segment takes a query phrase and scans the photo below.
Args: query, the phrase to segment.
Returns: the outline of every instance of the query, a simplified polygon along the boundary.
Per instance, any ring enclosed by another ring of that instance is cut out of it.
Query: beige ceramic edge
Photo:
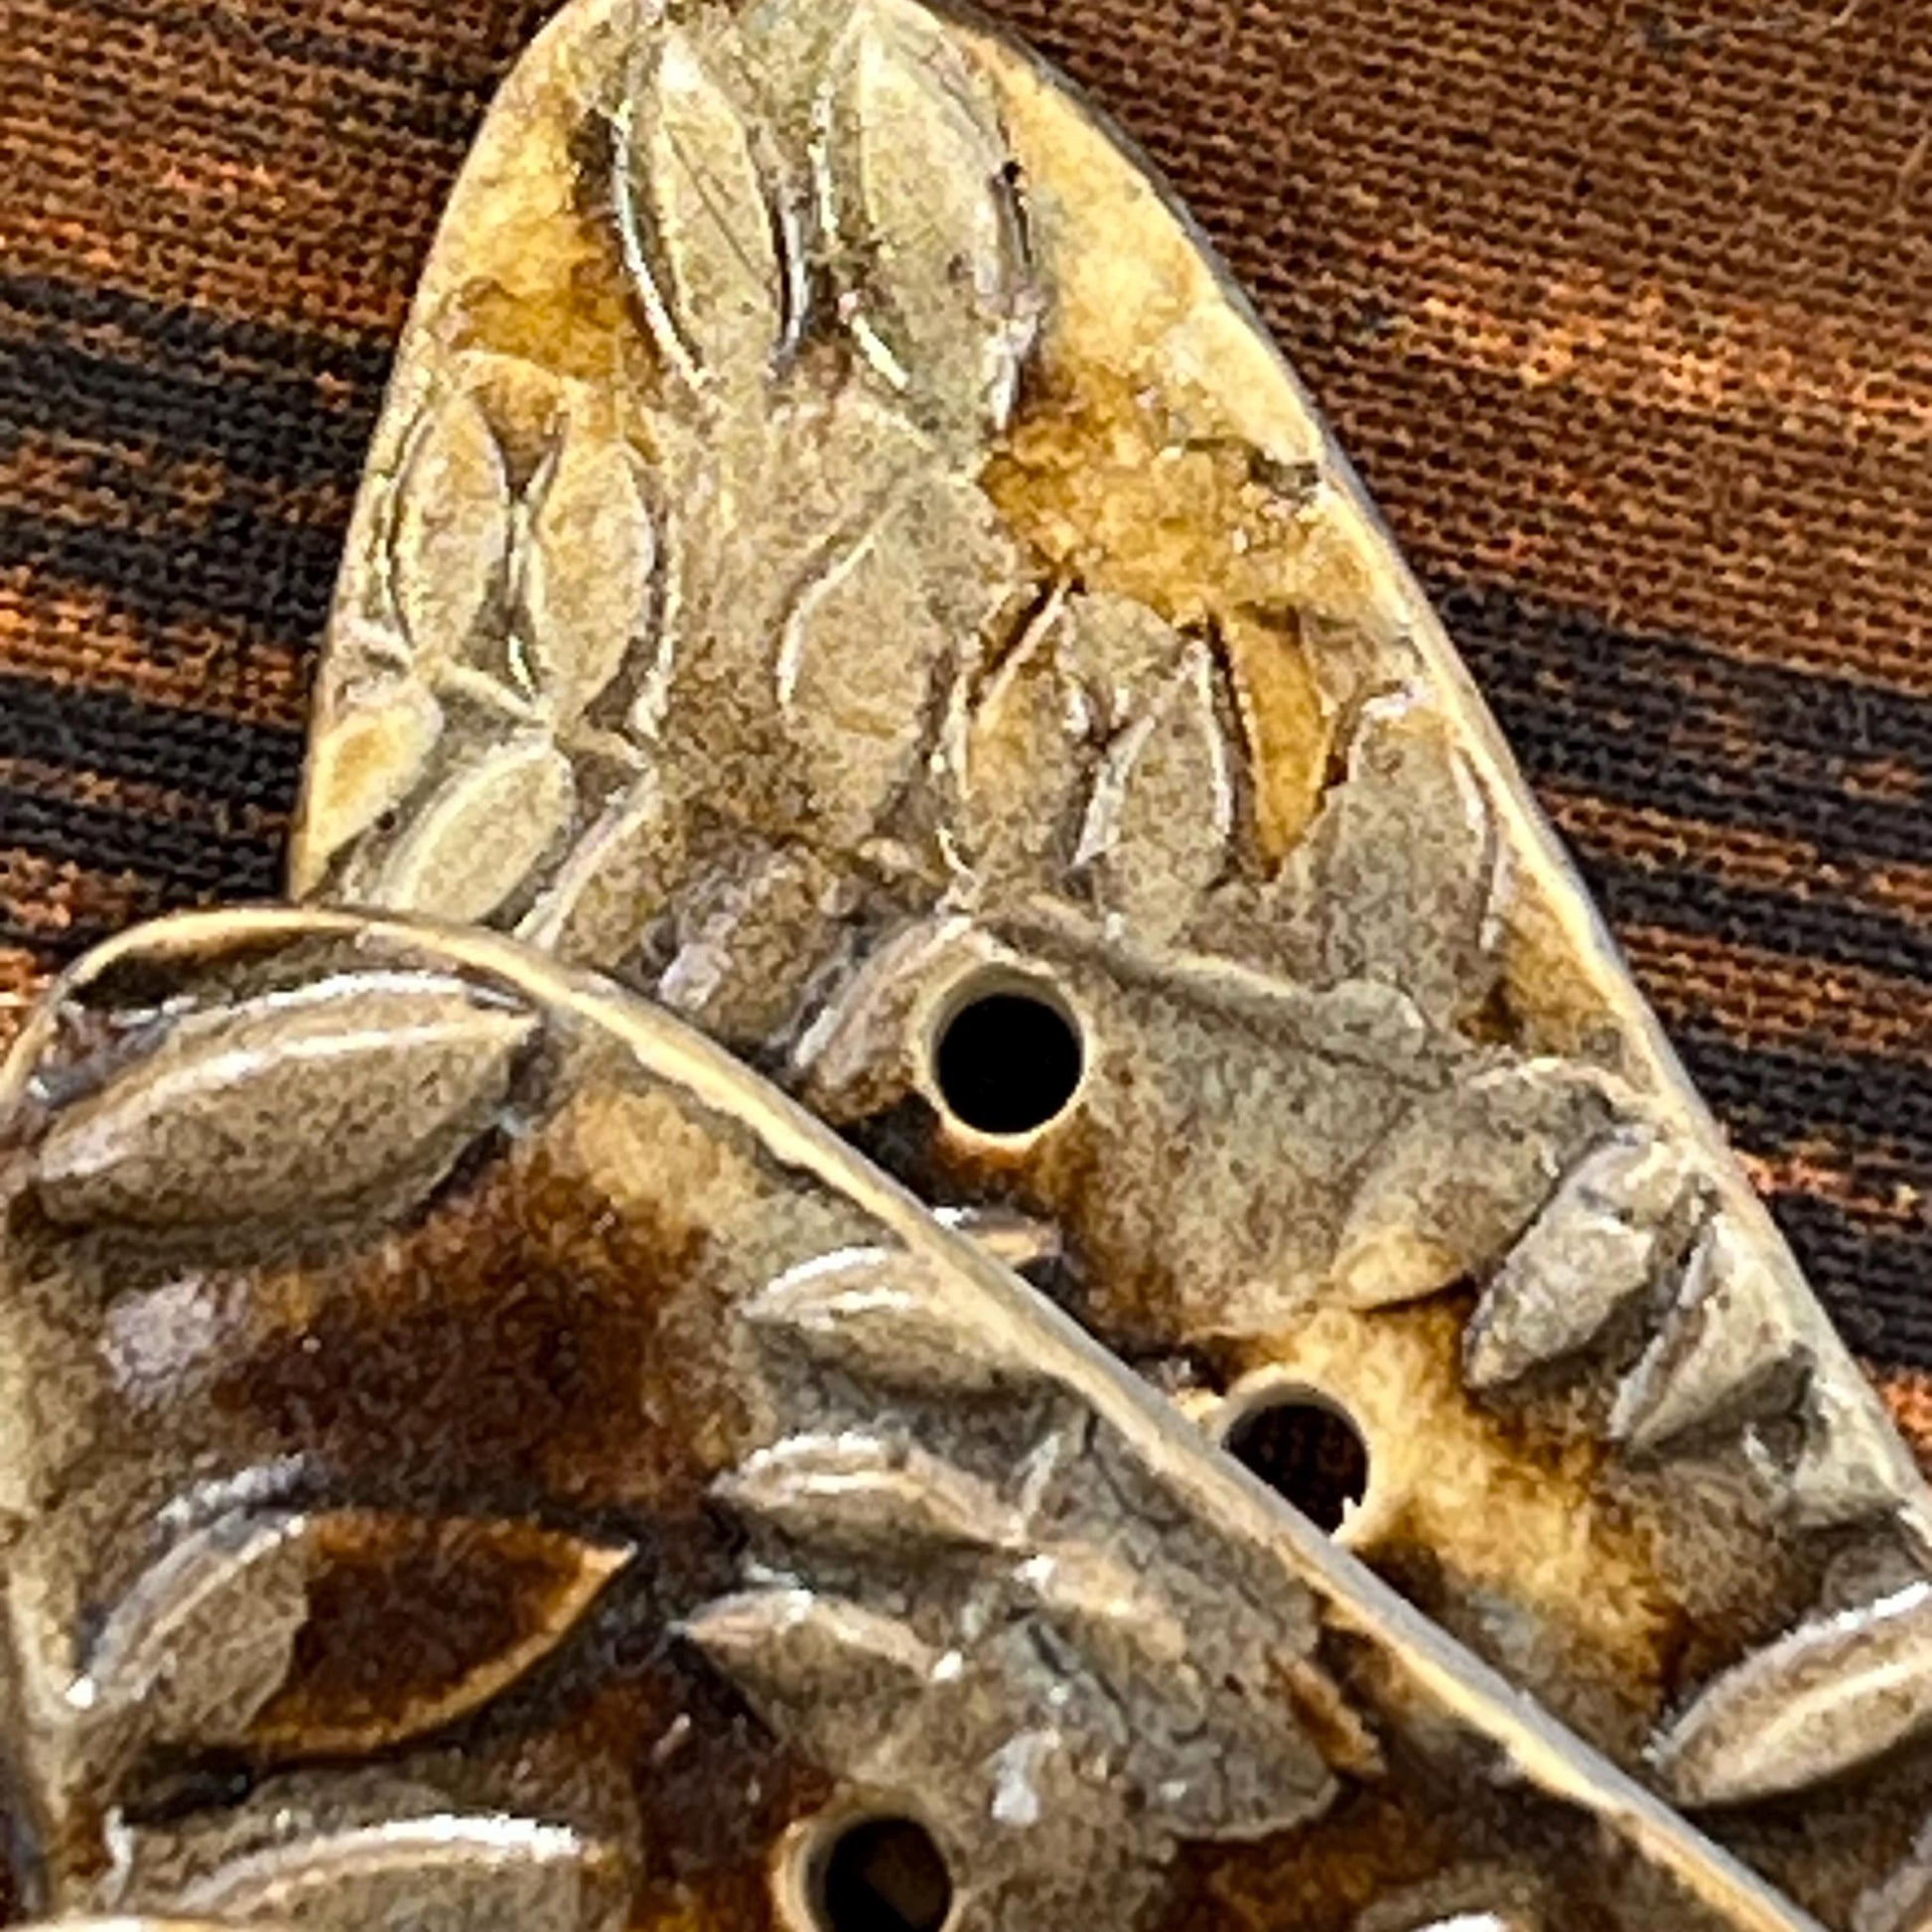
[[[978,29],[1006,59],[1008,113],[1049,153],[1055,141],[1089,149],[1081,179],[1112,182],[1124,198],[1158,205],[1158,220],[1134,223],[1160,239],[1164,271],[1188,292],[1177,305],[1205,317],[1211,340],[1186,345],[1195,366],[1222,365],[1219,400],[1246,409],[1234,427],[1249,440],[1288,461],[1312,460],[1321,470],[1341,547],[1375,604],[1388,599],[1388,623],[1411,641],[1460,719],[1464,744],[1561,938],[1555,944],[1628,1042],[1632,1083],[1654,1088],[1703,1148],[1728,1206],[1788,1277],[1793,1291],[1815,1313],[1811,1343],[1855,1385],[1863,1379],[1829,1318],[1819,1310],[1781,1233],[1732,1154],[1723,1129],[1694,1085],[1548,817],[1536,800],[1492,712],[1315,402],[1205,236],[1152,166],[1106,115],[1058,75],[1001,37]],[[1893,1462],[1918,1533],[1932,1543],[1932,1496],[1901,1443]],[[1101,303],[1090,314],[1093,326],[1124,325],[1127,318]],[[1155,337],[1156,365],[1173,357],[1173,337]],[[1252,366],[1251,385],[1234,372]]]
[[[1357,1641],[1373,1660],[1335,1700],[1359,1701],[1385,1738],[1413,1731],[1413,1760],[1371,1775],[1421,1781],[1410,1797],[1428,1815],[1468,1801],[1457,1780],[1546,1800],[1594,1822],[1603,1844],[1588,1856],[1612,1870],[1625,1855],[1657,1875],[1657,1908],[1724,1932],[1821,1932],[1818,1922],[1642,1785],[1590,1748],[1227,1457],[1209,1451],[1198,1430],[1046,1300],[967,1239],[941,1226],[905,1188],[858,1157],[814,1118],[701,1035],[596,975],[568,971],[495,933],[321,910],[245,909],[182,914],[135,929],[98,947],[59,980],[8,1057],[0,1108],[39,1110],[28,1088],[62,1059],[62,1029],[117,983],[176,986],[169,1007],[192,1014],[197,975],[221,976],[282,955],[322,957],[331,944],[378,978],[406,961],[450,985],[454,974],[525,1005],[547,1031],[605,1041],[696,1115],[759,1148],[785,1190],[818,1187],[850,1204],[932,1279],[955,1340],[1025,1364],[1060,1388],[1156,1482],[1165,1501],[1240,1554],[1240,1574],[1279,1619],[1284,1652],[1311,1609],[1324,1649]],[[61,1932],[175,1926],[184,1920],[61,1919]],[[289,1885],[297,1916],[336,1910],[314,1882]],[[354,1926],[363,1875],[345,1864],[342,1879]],[[1292,1706],[1303,1723],[1318,1708],[1306,1683]],[[1339,1895],[1350,1856],[1345,1831],[1333,1862]],[[243,1917],[254,1924],[277,1898],[271,1886]],[[309,1122],[284,1118],[272,1138],[309,1133]],[[1523,1828],[1523,1848],[1551,1829],[1546,1818]],[[826,1696],[864,1697],[864,1686],[847,1682]],[[15,1605],[17,1641],[35,1606]],[[806,1916],[788,1932],[825,1932]],[[111,1165],[131,1151],[101,1144]],[[1613,1923],[1637,1930],[1620,1904]],[[1329,1718],[1336,1737],[1352,1724]],[[864,1815],[863,1792],[846,1805]]]
[[[1198,546],[1205,530],[1231,575],[1288,571],[1265,586],[1315,635],[1327,628],[1380,661],[1414,660],[1412,687],[1442,720],[1488,806],[1505,881],[1496,900],[1503,968],[1532,1056],[1587,1062],[1639,1096],[1645,1121],[1688,1153],[1724,1232],[1675,1313],[1774,1307],[1778,1350],[1806,1367],[1823,1451],[1850,1471],[1825,1528],[1835,1535],[1875,1496],[1912,1546],[1904,1575],[1918,1577],[1932,1519],[1924,1484],[1670,1051],[1448,639],[1292,374],[1187,223],[1100,119],[1026,55],[978,24],[947,29],[993,97],[1047,272],[1030,394],[969,461],[974,483],[1035,549],[1109,599],[1158,606],[1163,636],[1187,635],[1206,619],[1240,632]],[[477,828],[475,770],[415,785],[429,756],[422,648],[381,617],[399,529],[414,517],[418,608],[443,584],[483,605],[501,597],[458,551],[523,544],[564,458],[536,437],[520,358],[545,359],[614,480],[649,470],[666,373],[580,183],[603,162],[573,143],[625,93],[634,57],[666,31],[654,8],[581,0],[553,22],[505,85],[453,196],[404,342],[348,544],[293,879],[301,895],[496,920],[548,944],[560,928],[494,882],[470,904],[437,902],[457,864],[449,827]],[[1252,781],[1278,860],[1311,824],[1335,743],[1333,713],[1298,641],[1249,632],[1244,674],[1295,727],[1260,735]],[[1738,1649],[1774,1658],[1776,1632],[1811,1615],[1866,1608],[1860,1587],[1821,1557],[1795,1593],[1756,1603],[1734,1640],[1658,1694],[1675,1706],[1709,1683],[1729,1694]],[[502,812],[539,821],[568,789],[541,708],[495,688],[503,741],[485,751]],[[1255,503],[1217,466],[1222,443],[1298,479],[1293,543],[1245,565]],[[517,472],[508,537],[459,497],[445,522],[433,492],[411,505],[407,482],[461,471]],[[460,431],[426,459],[430,414],[477,371],[499,427]],[[1415,1444],[1378,1443],[1411,1460],[1452,1456],[1426,1403]],[[1343,1540],[1362,1548],[1399,1513],[1373,1493]],[[1200,500],[1173,528],[1148,475]],[[1099,372],[1082,416],[1038,406]],[[951,1177],[971,1177],[987,1149],[958,1136]],[[452,671],[450,704],[474,702],[481,686],[467,661]],[[725,10],[689,7],[677,13],[720,43]],[[1560,1574],[1558,1595],[1588,1587],[1595,1553]],[[881,0],[870,11],[918,36],[912,7]],[[1722,1801],[1764,1788],[1731,1763]],[[1872,1575],[1872,1604],[1900,1575],[1892,1552]],[[1552,1492],[1535,1534],[1556,1537],[1565,1503]],[[1548,1590],[1522,1534],[1525,1592]],[[1148,427],[1151,416],[1185,424],[1173,446]],[[385,846],[381,817],[400,809],[403,831]],[[681,109],[702,118],[716,104],[687,91]],[[636,570],[636,546],[597,552]],[[1741,1250],[1749,1285],[1724,1285]],[[1794,1753],[1812,1770],[1840,1749]],[[1009,971],[1004,941],[981,964]],[[1736,1828],[1758,1858],[1759,1826]],[[747,8],[768,26],[785,8]],[[574,956],[621,970],[594,948]]]
[[[1002,33],[960,9],[936,9],[973,42],[993,80],[1020,165],[1031,180],[1051,185],[1055,218],[1077,237],[1058,259],[1093,266],[1100,285],[1086,292],[1057,291],[1043,353],[1130,370],[1224,419],[1219,427],[1286,465],[1317,468],[1326,565],[1312,595],[1371,631],[1412,644],[1456,717],[1464,753],[1478,769],[1541,917],[1550,922],[1535,948],[1578,986],[1563,998],[1607,1017],[1619,1036],[1620,1073],[1656,1096],[1703,1149],[1727,1205],[1811,1315],[1806,1341],[1849,1387],[1863,1378],[1808,1290],[1786,1245],[1643,997],[1459,655],[1301,381],[1199,230],[1152,168],[1093,103]],[[544,28],[503,85],[450,199],[399,350],[397,370],[355,508],[338,614],[350,612],[405,437],[420,407],[414,345],[433,332],[463,277],[472,234],[492,229],[503,207],[526,219],[531,206],[505,194],[503,174],[527,167],[525,112],[556,138],[561,100],[585,108],[604,79],[602,45],[662,16],[654,0],[575,0]],[[298,897],[317,890],[329,853],[317,850],[315,751],[293,841],[289,875]],[[1932,1498],[1900,1444],[1892,1470],[1918,1531],[1932,1541]],[[313,748],[323,740],[336,692],[326,669]],[[534,279],[563,268],[538,246],[529,259]],[[1102,245],[1111,234],[1132,235],[1131,251]],[[1126,256],[1131,275],[1107,275]]]
[[[1077,326],[1062,312],[1049,326],[1105,342],[1062,341],[1058,353],[1125,367],[1141,359],[1151,380],[1193,390],[1197,400],[1225,416],[1225,429],[1286,465],[1318,467],[1335,550],[1335,605],[1416,645],[1431,675],[1455,701],[1468,746],[1544,886],[1576,970],[1632,1042],[1633,1064],[1683,1109],[1774,1245],[1782,1244],[1580,881],[1557,830],[1537,803],[1487,704],[1308,390],[1199,227],[1144,155],[1096,103],[984,18],[956,4],[931,9],[975,42],[989,66],[1021,164],[1031,176],[1070,181],[1060,218],[1096,237],[1118,228],[1134,237],[1135,280],[1187,325],[1148,328],[1139,303],[1112,304],[1100,294],[1078,306]],[[356,502],[337,621],[348,611],[390,489],[385,479],[400,459],[399,441],[419,406],[412,347],[435,329],[458,281],[469,235],[500,193],[497,169],[523,165],[527,135],[516,118],[592,65],[600,38],[632,33],[664,12],[655,0],[573,0],[546,25],[503,82],[442,215],[398,350],[395,387],[387,400]],[[313,891],[331,854],[316,850],[314,749],[327,713],[312,736],[312,763],[292,840],[288,874],[298,897]]]

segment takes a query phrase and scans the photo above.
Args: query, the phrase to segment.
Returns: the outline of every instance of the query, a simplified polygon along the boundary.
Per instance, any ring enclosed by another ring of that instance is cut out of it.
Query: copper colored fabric
[[[1932,1443],[1932,620],[1924,588],[1932,537],[1932,15],[1915,0],[1000,0],[995,10],[1082,80],[1173,178],[1306,375],[1440,605],[1679,1042],[1854,1343],[1884,1369],[1903,1419]],[[541,0],[7,0],[0,39],[0,984],[20,988],[94,938],[166,906],[274,894],[335,561],[397,331],[446,190],[498,77],[549,9]]]

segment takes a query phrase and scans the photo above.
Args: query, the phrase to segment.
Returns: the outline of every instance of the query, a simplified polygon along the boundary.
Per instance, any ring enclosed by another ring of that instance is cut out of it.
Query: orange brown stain
[[[1896,1369],[1865,1363],[1866,1371],[1876,1385],[1894,1424],[1928,1477],[1932,1477],[1932,1373],[1916,1369]]]
[[[1258,453],[1232,440],[1190,439],[1153,392],[1090,364],[1030,400],[1022,418],[982,471],[981,482],[1005,522],[1064,580],[1138,601],[1176,625],[1210,627],[1225,654],[1259,785],[1254,829],[1264,861],[1277,864],[1292,849],[1314,815],[1327,775],[1334,720],[1294,608],[1296,586],[1320,538],[1260,465]]]

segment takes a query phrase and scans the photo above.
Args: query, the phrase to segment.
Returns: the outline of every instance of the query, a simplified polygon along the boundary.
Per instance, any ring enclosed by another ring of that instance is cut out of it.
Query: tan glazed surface
[[[31,1898],[51,1910],[371,1927],[828,1926],[818,1849],[857,1818],[913,1818],[944,1859],[954,1926],[1505,1932],[1921,1932],[1932,1910],[1932,1518],[1921,1480],[1669,1052],[1449,644],[1301,389],[1183,218],[1093,113],[1020,48],[907,0],[760,0],[741,8],[572,0],[506,83],[449,206],[374,442],[339,590],[291,884],[314,913],[213,915],[139,932],[82,964],[9,1061],[0,1352],[17,1384],[4,1461],[9,1754]],[[966,1016],[1024,1011],[1073,1043],[1068,1090],[1019,1125],[974,1119],[945,1069]],[[1327,1538],[1224,1454],[1275,1404],[1346,1419],[1367,1468]]]

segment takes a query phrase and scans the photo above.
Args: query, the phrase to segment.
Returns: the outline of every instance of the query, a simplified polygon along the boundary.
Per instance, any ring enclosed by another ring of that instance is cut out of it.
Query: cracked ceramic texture
[[[1239,1917],[1309,1932],[1445,1924],[1805,1932],[1807,1920],[1252,1482],[1055,1308],[739,1063],[661,1011],[503,938],[303,913],[228,913],[145,929],[83,962],[27,1030],[1,1076],[0,1326],[6,1771],[30,1898],[72,1914],[472,1932],[782,1924],[811,1820],[884,1804],[924,1819],[948,1860],[958,1927],[1193,1926]],[[1814,1699],[1842,1636],[1772,1652],[1680,1741],[1682,1763],[1708,1782],[1791,1687]],[[257,1181],[212,1213],[222,1150]],[[1920,1639],[1907,1608],[1879,1660],[1892,1665]],[[309,1173],[321,1214],[279,1177]],[[1837,1752],[1857,1716],[1825,1722]]]
[[[487,918],[647,991],[784,1083],[937,1206],[1015,1207],[1051,1230],[1054,1288],[1094,1334],[1207,1412],[1218,1394],[1289,1380],[1342,1405],[1367,1436],[1372,1481],[1342,1540],[1616,1758],[1690,1778],[1679,1796],[1725,1803],[1760,1790],[1739,1754],[1682,1742],[1743,1720],[1728,1688],[1785,1629],[1880,1602],[1924,1576],[1925,1497],[1913,1468],[1658,1036],[1447,643],[1295,383],[1160,190],[1058,81],[1002,40],[897,0],[644,10],[579,0],[509,81],[451,202],[377,437],[338,599],[295,877],[308,894]],[[1050,990],[1084,1034],[1085,1078],[1066,1111],[1034,1136],[991,1142],[953,1118],[932,1080],[930,1037],[966,988],[1002,982]],[[1841,1744],[1796,1739],[1780,1777],[1850,1817]],[[1810,1856],[1750,1819],[1725,1826],[1771,1863]],[[1925,1776],[1910,1756],[1889,1766],[1905,1810]],[[1861,1864],[1812,1878],[1836,1910]],[[1909,1741],[1929,1715],[1914,1693],[1894,1736]]]
[[[1687,1703],[1792,1621],[1841,1608],[1840,1573],[1916,1571],[1923,1502],[1910,1467],[1657,1040],[1439,634],[1299,395],[1172,212],[1064,90],[1003,44],[896,3],[679,12],[667,26],[613,8],[568,13],[513,80],[451,207],[379,438],[339,604],[299,874],[316,891],[500,919],[566,954],[621,973],[767,1067],[938,1202],[1013,1200],[1055,1228],[1067,1298],[1098,1335],[1137,1357],[1182,1356],[1215,1385],[1287,1372],[1342,1402],[1368,1433],[1375,1478],[1344,1538],[1627,1762]],[[1081,1022],[1089,1067],[1073,1108],[1026,1145],[990,1145],[949,1118],[923,1048],[960,987],[989,972],[1049,983]]]

